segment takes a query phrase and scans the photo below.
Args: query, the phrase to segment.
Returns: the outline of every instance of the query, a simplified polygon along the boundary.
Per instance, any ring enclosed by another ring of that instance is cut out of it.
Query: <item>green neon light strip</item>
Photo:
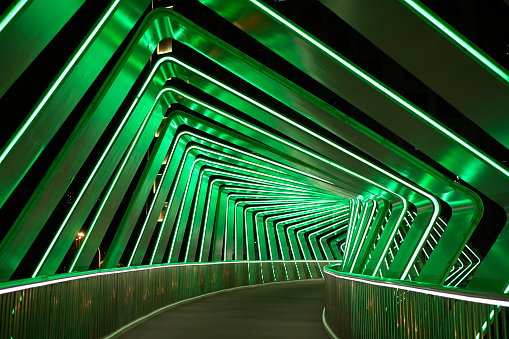
[[[334,206],[329,205],[325,205],[327,206],[311,209],[313,210],[306,209],[305,211],[301,211],[288,214],[284,216],[285,218],[302,215],[304,214],[309,215],[310,213],[319,214],[318,211],[325,209],[329,209]],[[266,233],[268,236],[269,232],[269,227],[268,223],[273,220],[276,219],[281,218],[281,216],[272,216],[265,219],[265,227]],[[272,254],[272,250],[271,243],[272,242],[268,241],[269,247],[269,252],[271,259],[273,259]],[[282,254],[283,248],[282,250],[279,232],[276,232],[279,241],[278,241],[281,252]],[[280,223],[283,223],[281,222],[277,222],[275,226],[276,230],[278,228]],[[302,218],[296,218],[298,219],[294,219],[294,220],[298,220]]]
[[[350,246],[351,240],[355,231],[357,227],[359,215],[359,208],[362,208],[361,204],[357,200],[353,200],[352,203],[353,206],[352,211],[352,216],[349,221],[351,222],[348,229],[347,236],[345,242],[345,252],[343,253],[345,261],[344,260],[344,265],[346,265],[349,259]]]
[[[174,142],[166,165],[157,190],[154,196],[148,213],[143,225],[132,253],[127,266],[130,267],[142,238],[152,211],[167,173],[167,169],[169,168],[170,160],[173,156],[175,149],[177,145],[177,142]],[[169,213],[166,213],[161,226],[161,232],[156,243],[156,247],[159,244],[160,238]],[[181,162],[178,173],[176,177],[177,182],[179,180],[182,172],[183,166],[183,162]],[[186,158],[188,153],[189,153],[190,149],[187,149],[182,158]],[[168,204],[168,208],[172,201],[174,195],[174,191],[173,189],[171,199]],[[179,139],[183,133],[180,133],[175,139]],[[157,247],[154,248],[157,249]]]
[[[205,149],[198,145],[194,145],[188,148],[191,149],[197,149],[202,151],[208,154],[213,154],[238,161],[242,162],[247,163],[254,166],[281,173],[286,175],[286,173],[282,171],[278,170],[259,164],[254,163],[240,158],[216,151]],[[259,172],[252,170],[248,170],[246,167],[241,169],[246,172],[251,173],[259,173],[266,176],[276,179],[306,186],[310,187],[310,185],[294,180],[275,176],[261,172]],[[240,169],[242,168],[234,165],[221,164],[213,161],[209,161],[213,163],[218,164],[224,167]],[[285,185],[290,187],[299,188],[299,186],[287,184],[282,184],[280,185]],[[197,161],[203,161],[202,159]]]
[[[271,198],[269,197],[273,197],[269,195],[266,196],[262,195],[251,195],[247,194],[243,195],[237,194],[232,194],[227,197],[226,209],[225,218],[225,224],[229,223],[228,222],[228,210],[229,212],[228,202],[230,198],[241,197],[241,198],[252,197]],[[226,258],[227,252],[227,247],[228,229],[225,229],[224,241],[223,254]],[[235,237],[236,233],[235,229],[233,236]],[[173,246],[175,239],[175,237],[172,245]],[[236,222],[235,225],[236,227]]]
[[[303,203],[296,205],[289,205],[292,206],[298,206],[296,207],[292,207],[288,208],[263,211],[258,211],[254,213],[255,221],[259,214],[265,215],[269,213],[273,214],[274,213],[278,213],[286,211],[290,213],[285,214],[285,217],[288,217],[296,213],[291,213],[290,211],[300,210],[305,209],[305,211],[299,213],[303,213],[315,211],[318,209],[309,210],[312,208],[326,204],[328,206],[318,208],[323,209],[331,206],[331,201],[318,201],[314,203]],[[265,223],[264,223],[266,231],[268,238],[268,221],[279,216],[272,216],[265,219]],[[244,210],[244,223],[247,224],[247,213],[249,209],[253,209],[257,207],[249,207]],[[260,232],[257,232],[257,241],[259,252],[261,254],[260,239]],[[272,255],[270,241],[268,241],[269,247],[269,254],[272,259]],[[257,229],[259,228],[256,226],[254,227]]]
[[[297,27],[268,7],[256,0],[249,0],[254,4],[271,16],[289,28],[303,38],[341,64],[353,73],[360,77],[377,89],[429,124],[436,129],[462,146],[475,155],[480,159],[495,168],[509,178],[509,171],[489,156],[438,122],[414,105],[395,92],[387,87],[367,73],[357,67],[346,59],[343,58],[333,51],[329,49],[304,31]]]
[[[259,251],[261,251],[260,245],[260,241],[259,232],[257,232],[257,236],[258,246]],[[270,238],[268,238],[267,241],[269,245],[269,251],[270,251],[272,247],[271,246]],[[248,196],[240,195],[236,195],[236,197],[242,198],[246,198]],[[252,196],[255,197],[255,195]],[[287,215],[288,217],[288,214]]]
[[[328,231],[332,229],[332,232],[335,231],[337,232],[342,231],[348,228],[348,226],[344,226],[336,229],[333,228],[341,223],[334,223],[336,224],[332,225],[326,227],[322,229],[319,229],[309,234],[308,237],[308,238],[311,243],[311,237],[315,234]],[[317,255],[314,246],[311,246],[315,260],[317,257]],[[323,250],[323,244],[320,244],[322,247]],[[300,244],[300,240],[299,238],[299,242]],[[344,221],[345,220],[341,221],[344,222]],[[323,272],[322,275],[323,277]]]
[[[368,210],[368,205],[366,202],[363,206],[363,211],[361,220],[356,225],[356,234],[355,239],[352,244],[352,241],[353,233],[350,239],[350,241],[347,245],[348,256],[346,259],[348,263],[348,265],[354,265],[349,262],[353,261],[350,258],[350,254],[354,252],[356,248],[355,246],[357,243],[357,241],[361,232],[361,227],[364,223],[365,218]],[[358,253],[360,248],[357,248],[357,255]]]
[[[451,27],[431,10],[418,1],[408,0],[401,0],[413,8],[423,18],[429,23],[446,35],[452,40],[468,52],[470,56],[476,59],[494,73],[504,80],[504,81],[509,83],[509,76],[505,70],[497,66],[490,57],[453,28]]]
[[[91,224],[83,241],[69,269],[70,273],[73,269],[80,256],[87,242],[91,235],[96,223],[100,216],[103,209],[108,201],[109,197],[122,173],[124,168],[128,161],[132,152],[134,149],[146,126],[153,111],[153,107],[146,116],[144,120],[129,148],[126,155],[123,160],[120,167],[115,176],[104,198],[103,199],[94,219]]]
[[[18,1],[18,2],[12,9],[4,18],[0,23],[0,31],[1,33],[4,29],[20,11],[27,2],[29,0],[20,0],[22,1]]]
[[[296,173],[327,183],[331,185],[337,186],[331,182],[303,171],[291,167],[264,157],[251,153],[246,152],[239,148],[236,148],[208,138],[206,137],[197,135],[189,131],[188,134],[206,141],[234,151],[256,159],[260,160]],[[279,171],[282,173],[284,172]]]
[[[192,97],[174,88],[168,88],[168,90],[177,94],[206,108],[230,119],[249,128],[280,142],[301,152],[334,167],[359,179],[369,183],[383,190],[391,193],[398,197],[406,204],[406,199],[389,189],[373,181],[331,161],[326,158],[304,148],[295,145],[287,140],[271,134],[260,128],[251,125],[208,104],[198,99]]]
[[[345,258],[344,265],[346,262],[346,251],[343,249],[346,245],[352,232],[355,225],[356,216],[357,200],[355,199],[351,199],[349,205],[350,203],[350,209],[351,217],[349,218],[349,222],[347,232],[346,239],[342,245],[342,252],[343,258]]]
[[[213,82],[256,104],[271,113],[279,115],[275,112],[236,91],[218,82],[214,79],[199,71],[171,57],[167,57],[159,60],[154,67],[153,72],[155,72],[160,64],[165,61],[174,61],[192,70],[205,77],[209,80]],[[381,188],[394,194],[402,200],[405,206],[407,205],[406,200],[402,197],[394,192],[385,188],[374,182],[328,160],[322,158],[313,153],[303,149],[300,150],[305,153],[328,163],[341,170],[368,182],[377,187]],[[225,113],[218,110],[196,99],[192,98],[177,90],[169,88],[168,91],[172,91],[186,98],[214,111],[227,116],[231,119],[246,125],[243,121],[234,118]],[[380,168],[370,163],[345,149],[340,149],[343,151],[348,153],[352,156],[374,168],[385,173],[386,174],[391,176],[393,175]],[[252,126],[249,127],[269,136],[290,145],[291,147],[296,148],[285,140],[271,135],[260,129]],[[307,130],[301,126],[289,120],[289,122],[304,130],[309,133],[314,133],[311,131]],[[339,146],[322,137],[327,143],[328,143],[337,148],[339,148]],[[394,177],[397,181],[401,181],[401,179]],[[439,204],[432,198],[433,203]],[[399,218],[398,222],[400,222],[403,214]],[[438,212],[435,208],[435,213],[438,214]],[[406,185],[410,185],[402,181]],[[417,187],[416,190],[421,191]],[[148,81],[144,84],[147,85]],[[315,136],[319,137],[321,136],[317,135]],[[285,119],[285,117],[280,117]]]
[[[353,213],[353,217],[351,218],[352,222],[348,229],[347,238],[345,243],[346,249],[344,253],[345,263],[348,261],[349,256],[351,249],[351,239],[353,235],[354,230],[357,226],[358,222],[357,222],[359,215],[359,208],[362,208],[362,202],[358,202],[357,199],[352,201],[353,205],[354,205],[352,209]]]
[[[325,254],[325,259],[330,261],[333,257],[334,259],[334,254],[331,248],[331,244],[327,242],[329,238],[338,234],[340,230],[341,229],[335,229],[337,230],[332,230],[327,233],[322,235],[319,241],[321,247]],[[345,231],[348,227],[348,225],[346,225],[342,231]]]
[[[356,155],[313,132],[299,125],[283,116],[235,90],[221,83],[198,70],[190,66],[185,64],[179,60],[172,57],[167,57],[159,60],[154,67],[154,71],[163,61],[173,61],[190,70],[202,76],[223,88],[252,103],[270,113],[277,116],[295,126],[321,139],[325,142],[357,159],[389,176],[395,180],[428,197],[433,203],[435,208],[435,212],[427,230],[429,232],[439,212],[439,205],[435,198],[429,195],[425,192],[378,167],[370,163],[364,159]],[[406,210],[407,203],[405,199],[401,196],[392,191],[387,189],[368,179],[361,176],[356,173],[329,161],[325,160],[326,162],[343,171],[359,178],[376,186],[394,194],[402,200]],[[225,113],[218,110],[196,99],[190,97],[174,89],[168,89],[188,99],[198,103],[203,106],[230,118],[235,121],[247,125],[244,122],[234,118]],[[305,150],[303,152],[316,158],[317,158],[317,155]],[[398,220],[398,224],[400,223],[405,213],[402,213]],[[249,125],[247,126],[260,132],[260,129]],[[271,137],[279,141],[284,140],[280,138],[269,135]],[[386,247],[385,252],[388,248],[389,242]],[[290,146],[296,148],[296,147],[292,145]],[[380,262],[377,267],[382,263]],[[394,236],[394,232],[391,236]]]
[[[244,172],[255,174],[260,174],[264,176],[267,176],[272,178],[296,183],[301,184],[300,182],[288,179],[279,178],[274,176],[263,173],[240,168],[240,167],[222,164],[214,161],[207,161],[207,163],[213,163],[223,167],[241,170]],[[165,226],[165,222],[163,220],[163,225],[161,228],[156,245],[156,250],[159,245],[160,239],[162,235]],[[176,228],[177,232],[180,225],[180,219],[183,211],[182,208],[179,212],[178,220]],[[170,258],[173,253],[173,250],[176,238],[174,236],[170,249]],[[187,193],[190,178],[189,177],[186,187],[184,197],[183,199],[185,200]],[[220,156],[224,156],[225,155],[214,151],[204,150],[209,153],[215,153]],[[202,160],[195,160],[193,163],[192,168],[194,168],[195,164],[199,161],[204,161]],[[170,200],[170,205],[173,200],[174,193],[173,191]],[[190,148],[195,148],[200,149],[200,146],[194,146]],[[285,185],[292,187],[297,187],[286,183]],[[227,236],[227,229],[225,233],[225,239]],[[260,165],[254,164],[260,167],[266,167]],[[226,254],[226,245],[224,248]],[[235,159],[235,157],[231,157]]]
[[[260,157],[244,152],[240,150],[214,141],[195,134],[191,132],[185,132],[178,135],[181,137],[186,134],[209,141],[209,142],[217,144],[228,148],[233,149],[242,153],[261,160],[267,161],[267,160],[262,157]],[[221,154],[221,155],[248,163],[256,166],[261,167],[272,170],[282,173],[284,172],[254,163],[238,158],[233,157],[228,155]],[[329,182],[325,180],[315,176],[288,167],[290,169],[298,173],[301,173],[313,178],[329,183]],[[157,69],[158,65],[159,65],[166,60],[161,59],[155,66],[149,79],[150,79]],[[160,237],[164,228],[161,228],[161,232],[156,243],[156,250],[159,244]],[[282,167],[286,167],[288,166],[272,161],[268,161],[274,164],[276,164]],[[155,101],[156,102],[158,101],[160,96],[166,91],[164,90],[159,93],[159,94]],[[207,152],[211,153],[220,154],[217,152],[207,150]],[[141,92],[143,91],[148,83],[148,80],[144,86]],[[139,241],[138,241],[135,247],[135,249],[138,247]],[[142,235],[145,228],[144,226],[141,233]],[[292,181],[296,183],[303,184],[297,181]],[[171,155],[173,155],[173,151],[172,149]],[[139,240],[141,240],[141,234],[140,236]],[[180,177],[180,171],[178,177]],[[281,180],[287,180],[286,178]],[[163,220],[163,226],[165,223]],[[152,263],[153,256],[151,261]],[[154,253],[155,256],[155,250]]]
[[[413,223],[414,219],[414,214],[417,215],[415,212],[409,212],[407,218],[406,216],[405,221],[409,229],[410,229]],[[398,231],[398,235],[399,234],[401,239],[400,244],[403,243],[404,239],[407,235],[407,232],[403,229],[402,229]],[[419,271],[414,263],[411,268],[413,268],[417,276],[419,275]],[[412,280],[409,272],[406,278],[406,279],[411,280]],[[426,253],[424,249],[424,247],[422,247],[421,252],[422,252]],[[433,234],[432,233],[431,231],[436,228],[433,227],[429,234]],[[404,235],[404,237],[401,235],[401,231],[403,231]],[[408,221],[408,218],[410,218],[411,222]],[[399,251],[399,247],[397,247],[398,252]],[[425,241],[429,244],[428,240]],[[434,227],[437,224],[435,223]]]
[[[282,143],[314,158],[332,166],[361,180],[369,183],[381,189],[391,193],[398,197],[402,202],[404,207],[398,219],[397,224],[401,222],[404,216],[404,211],[406,211],[408,204],[405,198],[390,189],[386,188],[371,180],[350,170],[331,161],[315,153],[295,145],[288,141],[277,136],[271,134],[262,129],[251,125],[212,106],[202,101],[192,97],[174,88],[168,88],[165,90],[173,92],[208,109],[256,131]],[[377,271],[381,264],[384,256],[382,256],[377,266]],[[394,237],[397,228],[394,228],[390,238]],[[387,242],[384,254],[388,249],[391,242]],[[375,169],[382,171],[384,170],[374,165],[372,165]],[[433,202],[438,206],[438,202],[433,198]],[[438,210],[436,208],[434,214],[438,214]],[[430,221],[429,230],[433,225]]]
[[[285,215],[286,220],[282,221],[276,222],[274,229],[276,233],[279,246],[281,254],[285,253],[282,245],[283,243],[281,239],[281,229],[283,233],[283,238],[285,233],[284,227],[288,224],[298,222],[298,224],[287,227],[286,231],[287,235],[286,238],[289,240],[291,248],[291,252],[294,253],[293,246],[290,238],[289,231],[292,227],[293,228],[308,224],[308,223],[318,219],[323,219],[323,214],[328,214],[325,216],[332,216],[331,212],[340,209],[342,210],[336,213],[342,212],[345,208],[344,206],[338,207],[334,206],[327,206],[311,211],[307,211]],[[288,219],[291,216],[296,216],[299,215],[299,217]],[[323,209],[327,207],[327,210],[318,212],[318,211]],[[268,224],[266,221],[266,228],[268,233]],[[309,213],[313,211],[313,214]],[[277,218],[281,218],[279,215]],[[300,222],[302,220],[306,221]]]
[[[237,219],[236,217],[237,213],[236,209],[234,211],[234,233],[236,236],[237,232]],[[235,195],[230,195],[227,200],[229,200],[230,197],[245,197],[245,196],[234,194]],[[237,237],[235,237],[235,249],[237,246],[237,241],[238,241]],[[239,200],[235,205],[235,208],[237,207],[237,205],[241,203]],[[245,215],[246,211],[244,211],[244,221],[246,217]],[[247,260],[248,259],[249,261],[249,252],[247,252],[248,256]],[[258,191],[261,192],[265,192],[262,190]],[[236,257],[238,255],[237,251],[236,253]],[[228,204],[227,206],[227,212],[228,210]],[[258,245],[259,243],[259,237],[258,239]],[[225,213],[228,214],[228,213],[229,212]]]
[[[30,115],[23,125],[15,134],[11,139],[7,147],[2,152],[0,156],[0,166],[7,156],[35,119],[47,102],[73,67],[88,46],[114,10],[120,1],[121,0],[116,0],[102,18],[100,22],[95,27],[86,40],[81,46],[50,88],[46,93],[35,109]]]
[[[331,218],[333,216],[343,212],[339,217],[344,219],[345,211],[349,208],[345,207],[337,207],[333,208],[331,205],[328,210],[316,213],[312,215],[307,214],[301,217],[290,219],[292,220],[286,220],[282,222],[278,222],[277,225],[278,228],[281,228],[285,225],[278,225],[281,223],[285,224],[293,223],[300,220],[306,220],[294,225],[289,226],[286,230],[289,239],[291,236],[289,231],[299,227],[321,220],[325,218],[329,217],[329,219],[322,221],[325,222],[329,222],[338,218]],[[296,234],[298,234],[303,231],[307,231],[307,228],[299,230]],[[320,224],[311,225],[310,227],[314,227],[323,223],[321,222]],[[288,215],[285,215],[284,218],[288,218]]]
[[[318,203],[322,204],[326,202],[330,203],[335,201],[329,200],[328,202],[327,200],[323,201],[319,200],[312,203],[306,203],[283,205],[271,205],[275,207],[280,206],[286,206],[282,209],[273,209],[264,211],[260,211],[255,213],[255,218],[258,213],[275,213],[284,211],[288,211],[298,209],[313,207],[319,205]],[[243,215],[244,222],[247,226],[247,212],[252,209],[258,209],[264,207],[256,206],[245,208]],[[257,231],[257,239],[258,249],[260,253],[261,251],[259,233]],[[203,250],[204,241],[203,239],[205,235],[203,233],[202,238],[202,245],[200,255],[200,261]],[[211,182],[211,185],[217,182],[226,182],[226,180],[216,179]],[[235,209],[235,215],[234,219],[235,227],[235,231],[237,228],[237,223],[236,216],[237,212]],[[267,202],[250,202],[250,204],[257,204],[255,203],[263,204],[267,204]],[[286,200],[276,200],[277,201],[271,201],[271,203],[284,201]],[[247,255],[247,260],[250,260],[248,250]],[[287,200],[286,201],[294,202],[297,200]],[[236,205],[240,203],[241,202],[237,202]],[[187,259],[187,252],[186,254],[186,261]],[[297,206],[295,207],[289,207],[291,206]],[[196,209],[193,211],[196,212]],[[269,246],[270,248],[270,241]]]
[[[473,250],[466,243],[466,247],[472,255],[476,258],[477,258],[477,262],[471,268],[471,269],[467,271],[463,274],[463,278],[458,280],[457,283],[453,286],[457,286],[474,270],[481,262],[481,260]],[[445,221],[439,217],[439,221],[441,221],[445,228],[447,225]],[[448,285],[452,285],[456,279],[460,278],[460,274],[458,277],[452,280]],[[438,227],[442,230],[442,233],[445,229],[441,227],[439,223],[437,223]],[[471,261],[468,255],[462,251],[467,259]]]
[[[298,227],[304,226],[315,222],[322,221],[312,226],[318,226],[331,221],[335,220],[339,218],[344,218],[344,214],[333,218],[330,218],[336,215],[344,212],[346,208],[344,207],[337,207],[339,208],[334,208],[324,212],[324,213],[328,213],[320,217],[314,216],[310,219],[288,227],[286,229],[287,238],[290,240],[290,248],[293,256],[295,259],[295,255],[292,253],[297,253],[293,246],[293,242],[291,240],[290,230],[292,230]],[[295,238],[298,242],[298,235],[296,235]],[[323,220],[324,218],[328,218],[327,220]],[[288,219],[287,223],[291,222]],[[332,211],[336,211],[333,214]],[[303,250],[301,246],[302,252]],[[280,244],[281,247],[281,241]]]
[[[375,165],[347,149],[340,146],[307,128],[279,113],[258,102],[236,90],[220,82],[195,68],[186,64],[179,60],[174,58],[168,57],[168,60],[171,60],[203,77],[224,89],[230,92],[254,105],[299,129],[337,149],[372,168],[373,168],[394,180],[425,196],[433,202],[435,208],[438,209],[438,201],[432,196],[418,187],[411,184],[378,166]]]
[[[117,129],[114,134],[93,170],[82,189],[76,200],[62,224],[58,230],[51,243],[33,274],[32,277],[36,277],[40,270],[64,228],[88,187],[88,186],[94,177],[100,166],[106,157],[110,149],[115,142],[118,136],[121,132],[123,127],[124,126],[134,110],[142,94],[145,90],[149,83],[148,80],[144,85],[140,91],[138,95],[134,100],[127,113],[124,117],[121,123]],[[148,78],[149,80],[154,76],[156,69],[153,69],[151,73]],[[154,108],[156,103],[155,102],[150,112],[152,112]],[[112,11],[111,7],[108,12]],[[119,2],[117,1],[115,4]]]
[[[376,209],[376,203],[377,202],[373,201],[373,207],[369,218],[366,224],[364,232],[359,245],[358,244],[356,253],[357,252],[353,261],[351,265],[350,272],[352,272],[359,254],[362,247],[368,231],[370,228]]]
[[[348,227],[347,231],[346,238],[341,246],[343,246],[339,249],[341,249],[344,260],[344,265],[346,261],[346,255],[345,257],[346,252],[344,250],[345,245],[346,247],[346,242],[347,242],[350,235],[351,230],[353,230],[355,216],[356,200],[357,199],[351,199],[349,203],[350,211],[351,215],[348,222]]]
[[[319,230],[315,232],[322,231],[330,227],[333,227],[345,222],[347,219],[347,213],[344,213],[343,209],[340,213],[343,212],[343,213],[337,216],[310,226],[299,230],[296,232],[294,237],[296,239],[301,250],[305,257],[305,251],[301,239],[301,232],[309,232],[317,229]],[[323,228],[322,225],[330,222],[335,222],[334,224]],[[316,260],[316,254],[313,247],[311,245],[311,249],[312,249]],[[342,220],[338,222],[334,221],[340,219]],[[312,233],[308,235],[308,240],[309,238]],[[334,213],[330,216],[338,214]]]
[[[200,254],[200,260],[202,259],[203,253],[204,239],[205,235],[203,233],[202,238],[202,244]],[[210,200],[211,196],[209,195],[207,198],[207,205],[206,210],[208,211],[210,205]],[[207,225],[208,217],[208,212],[207,212],[205,216],[204,226],[205,225]],[[260,244],[259,237],[258,239],[258,244]],[[270,249],[270,242],[269,240],[269,251]],[[213,182],[217,180],[220,180],[218,179],[214,179]],[[264,202],[260,202],[262,203],[266,203],[265,200]],[[261,251],[260,247],[259,250]],[[289,199],[288,201],[290,201]]]
[[[332,252],[332,247],[333,247],[337,248],[337,244],[340,240],[335,239],[328,243],[328,239],[332,237],[337,236],[339,232],[344,233],[346,229],[347,230],[348,226],[347,224],[343,230],[343,228],[330,231],[329,233],[325,234],[321,237],[320,242],[322,246],[322,248],[328,248],[331,253],[332,257],[330,259],[327,255],[327,260],[335,260],[333,259],[335,255],[333,251]],[[325,251],[326,255],[328,254],[328,251]]]
[[[229,158],[243,162],[248,163],[255,166],[278,172],[284,173],[284,172],[277,170],[258,164],[242,159],[218,152],[210,150],[204,149],[199,146],[192,146],[188,148],[184,157],[185,158],[191,149],[196,149],[201,150],[206,153],[211,153],[220,156]],[[293,180],[285,179],[260,172],[249,170],[236,166],[222,164],[214,161],[207,161],[207,163],[212,163],[222,167],[241,170],[243,172],[261,175],[275,179],[291,182],[302,185],[307,186],[309,185]],[[165,215],[156,244],[155,249],[152,256],[151,261],[152,262],[160,242],[160,240],[166,225],[166,217]],[[180,208],[176,230],[178,231],[183,210]],[[189,184],[190,176],[189,178],[186,187],[183,200],[185,200],[187,195]],[[170,258],[173,253],[174,244],[176,239],[175,237],[172,242],[170,253]],[[192,173],[194,166],[195,168],[196,163],[204,160],[200,159],[194,161],[190,173]],[[172,203],[174,196],[175,191],[172,191],[171,197],[169,201],[169,205]],[[301,188],[294,185],[280,183],[280,185],[284,185],[290,187],[297,188]],[[181,176],[182,166],[179,171],[178,178]],[[144,233],[140,233],[139,239],[137,245],[141,239],[141,235]],[[131,262],[130,259],[129,266]],[[193,133],[186,133],[189,134]]]
[[[268,240],[269,254],[270,258],[273,258],[272,253],[271,236],[269,230],[269,223],[276,219],[293,217],[303,215],[309,215],[312,213],[317,213],[321,210],[335,206],[334,202],[328,201],[320,201],[320,200],[313,203],[303,203],[295,205],[288,205],[291,206],[297,206],[295,207],[287,207],[280,209],[276,209],[268,211],[258,211],[254,213],[255,222],[254,226],[257,230],[259,229],[258,218],[268,215],[271,216],[264,218],[264,222],[261,228],[265,230],[265,236]],[[257,232],[258,249],[261,251],[260,242],[260,233],[258,230]],[[247,220],[246,220],[248,209],[251,209],[255,207],[250,207],[244,211],[244,221],[247,225]],[[275,215],[269,215],[274,213]]]
[[[236,202],[234,208],[234,227],[235,243],[234,245],[236,249],[238,245],[238,240],[237,235],[236,237],[238,231],[237,214],[237,208],[239,204],[243,204],[244,202],[240,200]],[[249,253],[249,251],[246,251],[247,259],[248,260],[250,260]],[[235,251],[235,259],[239,258],[238,257],[238,253],[239,252]],[[246,239],[248,239],[247,230],[245,230],[246,232],[244,232],[242,233],[246,235]],[[261,192],[265,192],[262,190],[258,191]],[[243,214],[244,218],[245,221],[245,214]]]
[[[178,138],[179,138],[186,134],[209,141],[209,142],[217,144],[228,148],[233,149],[247,155],[266,161],[266,159],[247,153],[237,149],[214,141],[195,134],[191,132],[186,132],[179,134]],[[231,158],[245,162],[253,165],[282,173],[284,172],[254,163],[238,158],[212,151],[207,150],[208,153],[213,153]],[[166,60],[160,59],[154,67],[151,76],[147,79],[151,79],[160,64]],[[161,227],[160,233],[156,242],[155,248],[157,251],[164,227]],[[141,237],[144,232],[146,224],[144,224],[142,231],[135,246],[135,250],[136,250],[141,240]],[[168,90],[166,89],[159,93],[152,108],[152,110],[155,106],[155,104],[159,99],[162,94]],[[306,175],[320,180],[328,183],[328,181],[305,173]],[[275,162],[269,161],[282,167],[286,167],[285,165],[279,164]],[[151,260],[152,264],[156,251],[154,251]],[[140,94],[146,87],[148,82],[147,80]],[[133,256],[132,256],[128,266],[132,263]],[[163,221],[163,225],[165,225],[166,215]],[[303,184],[297,181],[292,181],[296,183]],[[173,156],[173,148],[170,157]],[[293,170],[299,173],[303,171]],[[180,177],[181,171],[179,171],[178,177]],[[172,198],[173,200],[173,193]]]

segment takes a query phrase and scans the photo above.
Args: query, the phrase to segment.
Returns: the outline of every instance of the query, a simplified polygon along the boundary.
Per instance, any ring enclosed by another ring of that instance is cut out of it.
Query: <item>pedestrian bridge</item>
[[[89,1],[15,0],[0,9],[0,107],[1,111],[0,156],[0,338],[69,338],[136,337],[137,333],[155,333],[184,338],[211,332],[214,336],[376,338],[508,338],[509,246],[509,170],[504,159],[509,145],[506,126],[509,103],[509,73],[504,67],[421,2],[410,0],[316,0],[297,24],[291,14],[292,1],[226,0],[114,0],[98,4]],[[365,55],[341,51],[340,35],[315,32],[307,17],[327,19],[332,29],[341,23],[377,52],[401,74],[410,74],[416,83],[445,103],[432,114],[408,98],[407,88],[365,62]],[[494,223],[493,241],[471,238],[486,212]],[[453,124],[464,120],[495,146],[488,148]],[[457,121],[441,117],[441,108],[458,116]],[[189,327],[194,312],[205,320]],[[481,255],[472,244],[473,239],[486,248]],[[503,2],[500,11],[509,11]]]

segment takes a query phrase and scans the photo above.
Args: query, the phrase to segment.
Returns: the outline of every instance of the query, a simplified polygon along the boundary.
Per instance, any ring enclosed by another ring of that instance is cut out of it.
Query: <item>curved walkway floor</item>
[[[329,338],[322,324],[322,313],[324,305],[324,280],[305,280],[287,283],[275,283],[226,292],[187,303],[169,310],[158,315],[137,326],[119,337],[123,339],[147,338],[298,338],[325,339]]]

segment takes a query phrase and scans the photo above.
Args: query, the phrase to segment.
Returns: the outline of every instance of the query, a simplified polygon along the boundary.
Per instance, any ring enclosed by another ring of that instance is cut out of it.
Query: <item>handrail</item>
[[[322,279],[322,268],[332,261],[239,261],[175,264],[166,264],[92,271],[33,278],[0,284],[0,338],[101,338],[119,330],[142,318],[176,303],[203,295],[232,288],[258,284],[308,279]]]
[[[410,338],[418,337],[435,338],[507,338],[508,331],[506,311],[509,306],[509,295],[505,294],[470,290],[433,284],[367,276],[340,272],[335,265],[329,265],[324,269],[326,281],[326,303],[324,321],[332,332],[342,338],[360,338],[387,337]]]
[[[406,281],[397,279],[374,277],[369,277],[365,275],[341,272],[332,268],[340,265],[337,265],[330,265],[325,268],[325,273],[335,277],[347,280],[396,289],[426,294],[435,296],[444,297],[451,299],[469,301],[483,304],[499,306],[509,307],[509,295],[507,294],[471,290],[455,287],[412,281]]]

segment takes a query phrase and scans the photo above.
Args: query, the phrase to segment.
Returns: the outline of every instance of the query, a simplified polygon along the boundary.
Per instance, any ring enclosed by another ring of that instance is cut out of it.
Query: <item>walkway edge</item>
[[[333,331],[328,324],[326,319],[325,312],[325,306],[322,313],[322,322],[325,329],[327,333],[331,339],[339,339],[339,338]]]

